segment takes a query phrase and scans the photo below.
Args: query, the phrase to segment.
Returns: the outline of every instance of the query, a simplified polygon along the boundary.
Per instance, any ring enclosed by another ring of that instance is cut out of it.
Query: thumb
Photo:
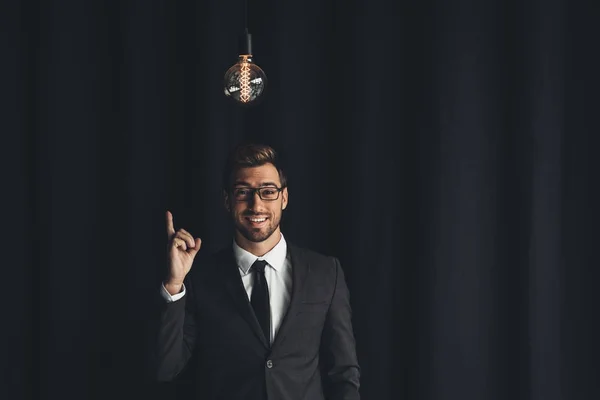
[[[188,248],[187,252],[193,257],[195,257],[195,256],[200,249],[201,245],[201,239],[199,238],[195,238],[195,246],[192,248]]]

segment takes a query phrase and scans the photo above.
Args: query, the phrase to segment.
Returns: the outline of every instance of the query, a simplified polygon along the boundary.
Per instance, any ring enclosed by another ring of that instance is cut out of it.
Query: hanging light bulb
[[[241,105],[252,105],[256,104],[261,100],[265,90],[267,82],[266,76],[263,70],[253,62],[251,36],[246,30],[243,43],[242,50],[237,63],[227,70],[224,77],[224,92],[226,96],[234,100]]]

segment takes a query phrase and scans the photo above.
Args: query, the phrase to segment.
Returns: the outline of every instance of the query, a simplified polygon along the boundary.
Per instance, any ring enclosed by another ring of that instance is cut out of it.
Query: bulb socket
[[[252,35],[246,31],[244,34],[240,35],[239,40],[238,46],[239,48],[239,54],[242,55],[252,55]]]

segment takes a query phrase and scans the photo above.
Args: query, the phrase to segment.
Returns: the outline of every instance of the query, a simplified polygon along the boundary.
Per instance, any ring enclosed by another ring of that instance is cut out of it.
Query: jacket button
[[[273,367],[273,363],[272,360],[268,360],[266,363],[267,368],[271,369]]]

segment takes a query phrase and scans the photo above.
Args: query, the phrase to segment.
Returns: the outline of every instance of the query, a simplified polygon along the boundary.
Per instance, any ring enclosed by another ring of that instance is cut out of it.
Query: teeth
[[[261,219],[254,218],[249,219],[253,222],[262,222],[266,220],[266,218],[259,218]]]

